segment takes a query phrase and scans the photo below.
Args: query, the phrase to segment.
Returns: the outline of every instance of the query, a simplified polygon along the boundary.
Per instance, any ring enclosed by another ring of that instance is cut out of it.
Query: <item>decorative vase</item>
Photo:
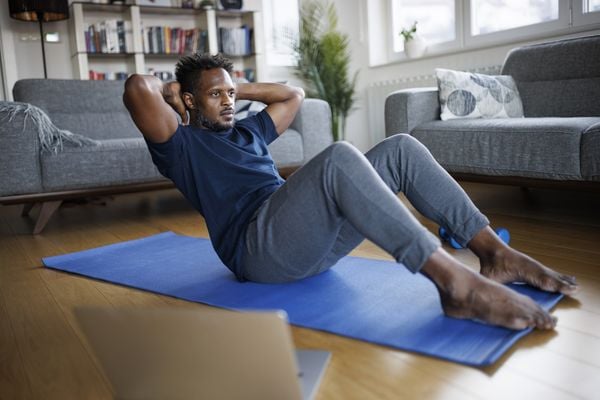
[[[405,40],[404,45],[404,49],[405,53],[408,58],[417,58],[423,56],[427,48],[427,44],[425,40],[416,34],[411,40]]]

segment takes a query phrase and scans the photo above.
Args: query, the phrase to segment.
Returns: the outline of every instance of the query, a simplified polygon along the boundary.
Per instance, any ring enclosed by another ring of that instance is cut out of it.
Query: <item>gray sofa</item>
[[[33,232],[38,234],[64,199],[169,188],[174,186],[161,176],[153,164],[142,136],[133,123],[122,102],[123,82],[112,81],[56,80],[29,79],[18,81],[13,88],[14,102],[0,102],[0,204],[24,204],[23,214],[27,215],[35,203],[42,203],[41,211]],[[311,158],[332,142],[330,109],[326,102],[314,99],[306,99],[299,113],[289,129],[269,147],[282,175],[288,174]]]
[[[596,190],[600,188],[600,94],[600,35],[519,47],[509,52],[501,71],[502,75],[510,75],[515,79],[523,104],[525,118],[485,119],[460,119],[441,121],[437,88],[427,88],[403,90],[392,93],[386,98],[385,111],[386,136],[402,132],[411,134],[428,147],[436,159],[457,179],[529,186],[562,187]]]

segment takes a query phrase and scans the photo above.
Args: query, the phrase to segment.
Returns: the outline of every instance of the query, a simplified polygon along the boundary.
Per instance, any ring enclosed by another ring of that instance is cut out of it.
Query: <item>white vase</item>
[[[404,47],[405,53],[408,58],[417,58],[423,56],[427,48],[427,44],[425,40],[419,36],[413,36],[413,38],[409,40],[405,40]]]

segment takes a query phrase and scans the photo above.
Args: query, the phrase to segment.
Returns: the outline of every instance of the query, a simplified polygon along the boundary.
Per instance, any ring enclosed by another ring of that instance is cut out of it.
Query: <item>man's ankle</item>
[[[457,283],[460,283],[460,280],[464,280],[465,274],[469,274],[470,270],[462,265],[440,247],[427,259],[420,272],[433,282],[441,294],[452,297],[456,294],[457,288]]]
[[[505,250],[507,246],[488,225],[477,233],[467,245],[470,250],[483,262],[489,262],[497,257]]]

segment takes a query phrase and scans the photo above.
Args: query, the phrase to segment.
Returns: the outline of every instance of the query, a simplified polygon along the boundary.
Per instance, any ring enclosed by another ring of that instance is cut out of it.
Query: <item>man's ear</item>
[[[182,95],[183,100],[186,107],[187,108],[191,110],[194,110],[195,108],[194,101],[194,97],[191,93],[187,92],[184,92]]]

